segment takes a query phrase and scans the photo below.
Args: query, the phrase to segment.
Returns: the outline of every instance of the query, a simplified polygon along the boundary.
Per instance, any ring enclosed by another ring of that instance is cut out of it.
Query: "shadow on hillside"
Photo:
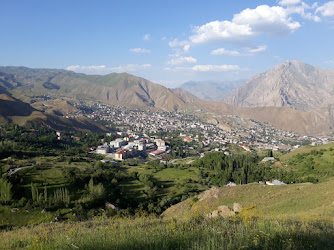
[[[27,116],[31,115],[33,111],[35,111],[34,107],[33,109],[29,104],[14,99],[14,101],[8,100],[0,99],[0,115],[3,116],[7,117],[8,116]]]

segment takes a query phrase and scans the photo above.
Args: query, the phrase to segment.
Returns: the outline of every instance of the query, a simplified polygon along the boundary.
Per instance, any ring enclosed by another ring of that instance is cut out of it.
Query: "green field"
[[[232,207],[233,203],[240,203],[245,207],[256,207],[257,210],[267,217],[285,216],[286,217],[307,217],[311,216],[315,218],[318,217],[334,218],[334,178],[329,181],[317,184],[305,183],[276,186],[271,186],[254,183],[255,184],[240,185],[233,187],[226,187],[210,189],[204,193],[204,197],[195,202],[191,198],[181,203],[177,204],[166,210],[162,215],[166,218],[184,218],[207,214],[220,206],[225,205]]]

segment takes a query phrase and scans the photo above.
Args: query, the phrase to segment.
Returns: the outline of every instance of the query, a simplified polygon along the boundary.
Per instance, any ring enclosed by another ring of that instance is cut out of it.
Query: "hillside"
[[[191,81],[183,83],[179,88],[180,88],[192,94],[201,99],[205,100],[209,100],[220,101],[222,100],[230,94],[241,85],[245,82],[241,80],[237,81]]]
[[[201,117],[206,117],[209,121],[214,119],[218,125],[220,124],[224,126],[227,120],[234,126],[238,126],[231,117],[235,116],[252,119],[263,122],[269,123],[273,126],[287,131],[291,131],[302,134],[310,134],[325,135],[333,133],[333,127],[334,121],[315,112],[307,112],[293,109],[289,107],[252,107],[254,108],[235,106],[220,102],[202,100],[193,95],[188,92],[181,89],[174,89],[172,92],[185,102],[185,107]],[[230,116],[228,117],[222,117],[224,116]],[[245,124],[241,125],[245,127]]]
[[[74,119],[69,119],[56,115],[51,112],[45,113],[38,110],[34,108],[27,103],[21,101],[15,98],[5,94],[0,94],[0,124],[11,123],[17,124],[22,126],[29,125],[27,126],[35,125],[44,126],[59,130],[91,131],[99,132],[103,132],[110,131],[106,127],[92,120],[85,117],[78,118]]]
[[[46,116],[42,113],[33,108],[28,104],[21,101],[6,94],[0,94],[0,122],[2,123],[13,122],[22,125],[28,120],[36,118],[42,119],[46,119]]]
[[[270,186],[259,184],[255,184],[239,185],[235,187],[231,187],[213,188],[199,195],[197,201],[190,199],[172,206],[163,213],[163,217],[167,219],[174,218],[185,218],[198,215],[205,215],[215,210],[220,206],[225,205],[232,207],[233,203],[240,203],[246,207],[256,206],[257,209],[266,216],[307,216],[325,216],[334,217],[334,180],[328,182],[317,184],[306,183],[285,185],[281,186]]]
[[[77,99],[99,100],[110,104],[140,108],[156,108],[164,110],[177,110],[183,107],[183,101],[175,96],[170,90],[160,85],[151,82],[142,78],[125,73],[114,73],[106,75],[92,75],[78,74],[70,71],[50,69],[31,69],[23,67],[0,67],[0,72],[3,76],[4,80],[3,86],[3,91],[8,91],[14,93],[19,96],[23,94],[31,96],[38,94],[53,94],[59,96],[66,96]]]

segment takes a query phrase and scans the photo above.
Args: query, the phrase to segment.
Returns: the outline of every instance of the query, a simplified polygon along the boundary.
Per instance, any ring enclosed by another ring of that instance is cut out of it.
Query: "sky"
[[[334,1],[280,0],[275,1],[255,0],[211,0],[207,1],[191,0],[175,1],[149,0],[96,0],[92,1],[78,0],[50,0],[46,1],[28,0],[0,0],[0,66],[24,66],[34,68],[60,68],[88,74],[104,74],[126,72],[139,76],[168,87],[176,87],[187,81],[224,80],[246,79],[256,74],[261,73],[287,60],[296,60],[324,68],[334,68]]]

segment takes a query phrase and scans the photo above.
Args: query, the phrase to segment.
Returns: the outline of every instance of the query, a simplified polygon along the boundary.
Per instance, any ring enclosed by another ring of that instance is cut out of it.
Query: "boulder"
[[[109,202],[106,202],[105,205],[106,209],[119,210],[116,206]]]
[[[207,217],[211,219],[211,218],[215,218],[219,216],[220,215],[220,211],[216,210],[214,210],[214,211],[207,215]]]
[[[12,207],[11,212],[17,212],[21,209],[17,208],[13,208]]]
[[[224,218],[232,216],[236,215],[235,214],[235,212],[231,210],[228,206],[222,205],[224,206],[219,206],[218,209],[220,216],[224,217]]]
[[[233,211],[237,213],[240,213],[241,212],[243,208],[242,204],[238,203],[234,203],[233,206]]]

